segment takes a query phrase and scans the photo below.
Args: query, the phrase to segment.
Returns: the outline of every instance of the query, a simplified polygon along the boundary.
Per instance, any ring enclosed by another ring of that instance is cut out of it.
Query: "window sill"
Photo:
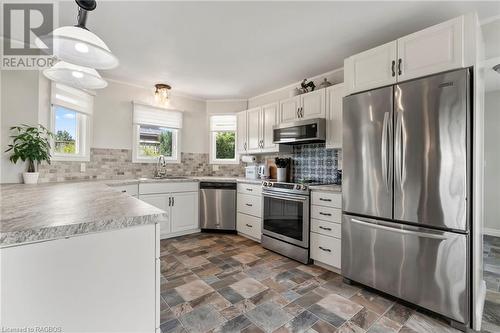
[[[238,160],[224,161],[226,160],[213,160],[212,162],[211,160],[209,164],[216,165],[236,165],[240,164],[240,161]]]
[[[158,163],[158,158],[151,159],[145,158],[146,159],[137,158],[133,158],[132,163],[145,163],[154,164]],[[170,164],[178,164],[182,162],[179,160],[165,160],[165,163]]]
[[[79,155],[75,156],[53,155],[51,157],[51,161],[58,161],[65,162],[63,161],[72,162],[70,161],[79,162],[89,162],[90,160],[90,156],[83,156]]]

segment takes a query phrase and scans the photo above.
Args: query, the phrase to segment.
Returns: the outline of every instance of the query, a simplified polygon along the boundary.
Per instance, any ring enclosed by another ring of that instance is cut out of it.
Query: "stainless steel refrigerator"
[[[343,108],[343,192],[342,257],[342,273],[346,278],[372,287],[445,316],[459,328],[468,325],[470,318],[470,281],[471,151],[471,114],[471,75],[467,68],[410,81],[345,97]]]

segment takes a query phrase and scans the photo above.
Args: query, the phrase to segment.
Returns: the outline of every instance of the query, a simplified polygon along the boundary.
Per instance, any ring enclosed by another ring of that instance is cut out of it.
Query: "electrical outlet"
[[[213,171],[218,171],[219,169],[219,165],[213,165],[212,167]]]
[[[83,173],[86,171],[86,165],[85,163],[81,163],[80,166],[80,172]]]

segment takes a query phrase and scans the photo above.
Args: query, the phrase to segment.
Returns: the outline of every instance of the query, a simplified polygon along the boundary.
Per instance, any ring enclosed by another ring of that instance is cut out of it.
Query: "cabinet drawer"
[[[239,193],[237,197],[237,208],[238,212],[239,212],[251,215],[258,217],[261,217],[261,196],[257,196],[244,194]]]
[[[337,237],[337,238],[341,238],[341,224],[318,220],[316,219],[311,219],[311,231],[328,236]]]
[[[110,187],[114,190],[120,192],[125,193],[132,196],[137,196],[138,194],[138,184],[132,184],[128,185],[111,185]]]
[[[254,184],[238,183],[237,186],[237,191],[240,193],[253,195],[260,196],[262,191],[262,186],[259,184]]]
[[[311,233],[311,245],[310,254],[312,259],[340,269],[341,267],[341,240],[336,238],[322,235],[315,233]]]
[[[321,206],[312,205],[311,208],[311,218],[316,219],[337,223],[341,223],[341,220],[342,212],[340,209]]]
[[[172,193],[173,192],[191,192],[198,191],[199,186],[199,182],[160,182],[156,183],[143,183],[139,184],[139,192],[141,195],[144,194]]]
[[[311,204],[313,205],[317,205],[341,209],[342,207],[342,197],[341,193],[336,193],[316,191],[312,191],[311,194]]]
[[[237,231],[251,237],[260,241],[261,237],[261,219],[257,217],[252,216],[238,212],[237,215]]]

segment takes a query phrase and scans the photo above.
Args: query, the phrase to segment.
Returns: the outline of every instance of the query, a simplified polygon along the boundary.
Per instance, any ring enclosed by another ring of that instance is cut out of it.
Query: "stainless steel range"
[[[264,181],[262,184],[263,189],[262,193],[263,201],[262,246],[266,248],[306,264],[310,262],[309,253],[309,242],[310,220],[309,210],[310,192],[308,184],[290,183],[284,183],[268,181]]]

